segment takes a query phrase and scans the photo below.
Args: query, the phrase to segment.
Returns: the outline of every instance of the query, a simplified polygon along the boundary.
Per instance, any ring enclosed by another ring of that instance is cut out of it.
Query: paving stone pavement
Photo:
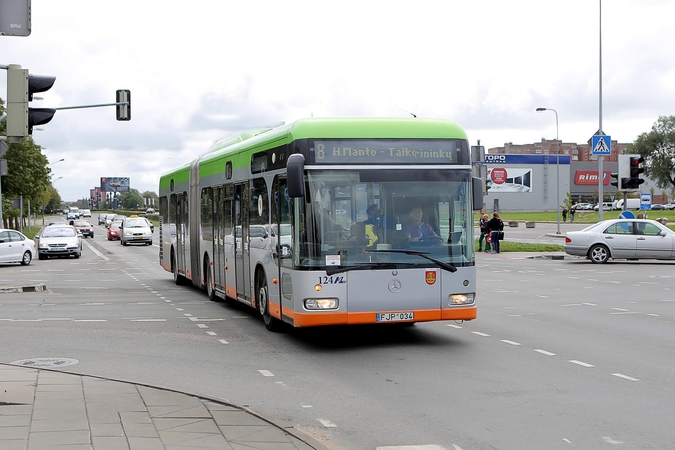
[[[245,450],[326,450],[324,445],[290,426],[247,409],[214,400],[168,390],[120,381],[37,368],[4,364],[0,364],[0,450],[170,450],[207,449]]]

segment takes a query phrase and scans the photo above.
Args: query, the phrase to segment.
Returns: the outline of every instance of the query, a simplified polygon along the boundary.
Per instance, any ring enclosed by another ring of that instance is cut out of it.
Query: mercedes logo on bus
[[[388,288],[390,292],[395,293],[399,292],[401,288],[401,283],[399,280],[395,279],[391,280],[388,284]]]

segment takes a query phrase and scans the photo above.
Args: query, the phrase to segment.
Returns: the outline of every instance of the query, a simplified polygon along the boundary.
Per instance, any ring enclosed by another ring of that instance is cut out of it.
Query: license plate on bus
[[[410,321],[414,320],[414,312],[393,312],[389,313],[376,313],[376,322],[385,322],[406,321]]]

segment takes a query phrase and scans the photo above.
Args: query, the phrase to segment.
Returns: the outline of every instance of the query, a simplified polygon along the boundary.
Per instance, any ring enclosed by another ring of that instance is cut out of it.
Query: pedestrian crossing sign
[[[610,145],[611,147],[611,137],[607,135],[592,135],[592,155],[611,155]]]

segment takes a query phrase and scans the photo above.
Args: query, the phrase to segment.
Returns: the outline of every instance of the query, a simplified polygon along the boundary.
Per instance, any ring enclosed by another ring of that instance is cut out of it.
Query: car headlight
[[[473,304],[475,299],[475,293],[469,293],[467,294],[453,294],[449,295],[448,300],[448,306],[466,305]]]
[[[49,247],[47,243],[42,243],[41,241],[38,245],[38,248],[43,249],[45,249]]]
[[[309,310],[319,310],[338,309],[339,303],[337,298],[312,298],[308,299],[304,299],[304,307]]]

